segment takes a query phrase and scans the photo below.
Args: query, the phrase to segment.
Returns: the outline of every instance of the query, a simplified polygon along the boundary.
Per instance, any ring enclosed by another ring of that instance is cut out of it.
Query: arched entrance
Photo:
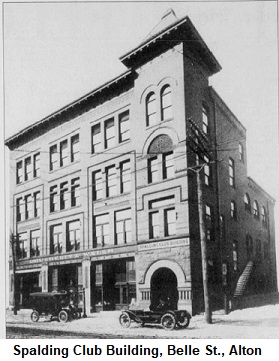
[[[170,269],[166,267],[161,267],[154,272],[151,278],[150,283],[150,298],[151,304],[155,306],[159,304],[159,300],[160,298],[166,301],[170,302],[170,308],[177,309],[178,296],[177,283],[177,278],[174,272]]]

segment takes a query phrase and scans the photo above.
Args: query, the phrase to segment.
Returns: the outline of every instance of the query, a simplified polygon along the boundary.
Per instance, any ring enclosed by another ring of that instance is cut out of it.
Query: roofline
[[[84,101],[100,92],[115,83],[129,75],[133,73],[130,69],[109,81],[103,84],[97,88],[88,93],[74,101],[66,105],[53,113],[34,123],[28,126],[5,140],[5,145],[9,145],[10,143],[26,133],[32,129],[43,124],[53,118],[57,116],[71,108],[72,108]]]
[[[174,29],[182,25],[183,24],[188,22],[190,24],[191,28],[200,41],[207,52],[215,63],[216,67],[218,70],[216,72],[221,70],[222,68],[218,61],[210,50],[209,48],[198,32],[197,30],[188,16],[186,16],[181,19],[177,21],[170,25],[166,28],[152,36],[135,48],[125,54],[119,58],[121,62],[125,63],[125,59],[129,58],[131,55],[139,51],[153,43],[159,38],[163,37],[164,35],[169,33]]]
[[[273,203],[276,203],[276,200],[267,192],[255,181],[249,176],[247,176],[247,179],[251,181],[258,189],[259,187],[259,190],[263,192]]]

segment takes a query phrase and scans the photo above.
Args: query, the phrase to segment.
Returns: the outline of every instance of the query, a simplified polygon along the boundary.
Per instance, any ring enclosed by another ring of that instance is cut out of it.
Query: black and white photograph
[[[78,2],[19,2],[2,3],[3,82],[3,172],[5,180],[3,199],[5,214],[2,233],[5,270],[3,281],[6,339],[279,339],[278,252],[279,248],[278,105],[278,1],[186,1],[130,2],[126,1]],[[245,348],[244,344],[229,355],[260,355],[260,348]],[[139,345],[136,352],[143,352]]]

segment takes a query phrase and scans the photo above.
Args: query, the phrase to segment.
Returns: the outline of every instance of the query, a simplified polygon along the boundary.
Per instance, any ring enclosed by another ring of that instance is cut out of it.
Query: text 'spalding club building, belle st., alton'
[[[208,85],[208,78],[222,69],[188,17],[178,19],[170,9],[158,25],[141,44],[119,59],[129,69],[114,79],[6,140],[10,153],[10,177],[11,233],[10,244],[14,244],[14,252],[10,251],[10,306],[15,302],[21,307],[29,307],[29,294],[35,291],[84,290],[87,312],[121,309],[135,301],[142,309],[158,301],[160,297],[168,298],[174,308],[187,309],[194,314],[203,310],[203,287],[201,234],[205,241],[209,292],[213,308],[223,308],[225,299],[236,303],[246,295],[271,293],[277,291],[274,224],[274,199],[247,175],[246,130],[213,88]]]

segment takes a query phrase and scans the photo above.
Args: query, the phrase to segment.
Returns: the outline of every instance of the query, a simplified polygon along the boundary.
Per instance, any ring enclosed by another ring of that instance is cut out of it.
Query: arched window
[[[156,93],[152,92],[148,94],[146,98],[146,120],[147,126],[154,125],[156,122],[156,99],[155,94]]]
[[[236,202],[232,200],[230,204],[230,212],[231,218],[237,220],[237,211]]]
[[[244,200],[245,210],[251,212],[251,204],[250,197],[248,193],[247,192],[244,196]]]
[[[262,210],[262,223],[264,227],[267,227],[267,216],[266,209],[263,205]]]
[[[161,120],[163,121],[169,119],[170,119],[173,117],[172,110],[172,100],[171,87],[168,85],[167,85],[163,87],[161,91]]]
[[[253,212],[254,218],[259,219],[259,209],[258,202],[255,200],[253,204]]]

